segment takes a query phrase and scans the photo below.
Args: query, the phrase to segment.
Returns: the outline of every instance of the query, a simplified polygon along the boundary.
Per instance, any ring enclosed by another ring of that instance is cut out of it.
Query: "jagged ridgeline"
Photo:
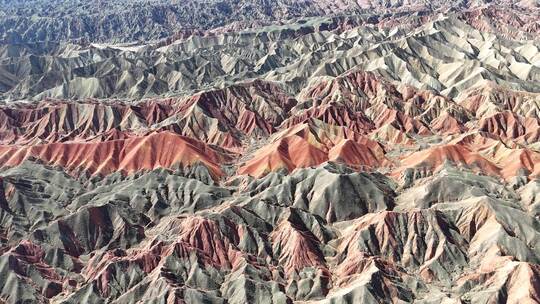
[[[1,46],[2,59],[0,85],[1,97],[6,100],[56,98],[138,98],[158,96],[191,94],[197,91],[223,87],[241,81],[258,78],[278,83],[287,92],[294,95],[313,82],[329,77],[335,77],[353,68],[371,71],[382,77],[420,88],[434,90],[453,98],[479,83],[493,82],[512,89],[539,92],[538,68],[535,64],[538,53],[538,42],[534,40],[510,40],[503,37],[527,37],[534,28],[519,31],[510,25],[501,25],[501,32],[485,31],[485,25],[477,20],[478,16],[468,12],[432,13],[427,16],[391,15],[375,18],[364,16],[311,18],[299,23],[292,21],[281,24],[229,32],[207,32],[176,40],[118,45],[103,43],[94,43],[82,45],[50,42],[5,44]],[[501,8],[480,9],[480,18],[492,18]]]
[[[157,40],[180,34],[196,33],[214,29],[225,30],[248,28],[294,18],[333,15],[349,15],[377,11],[383,12],[394,11],[428,10],[434,5],[443,6],[445,1],[429,4],[419,1],[365,1],[364,3],[351,1],[304,0],[300,1],[282,0],[273,1],[259,0],[203,0],[170,1],[158,0],[106,1],[54,0],[50,1],[40,0],[19,1],[15,0],[1,0],[0,5],[0,31],[2,40],[14,43],[31,43],[47,41],[111,42],[125,42]]]
[[[540,303],[540,54],[538,2],[531,1],[296,1],[8,1],[0,1],[0,303],[228,303],[237,304],[296,303],[345,304],[352,303]]]

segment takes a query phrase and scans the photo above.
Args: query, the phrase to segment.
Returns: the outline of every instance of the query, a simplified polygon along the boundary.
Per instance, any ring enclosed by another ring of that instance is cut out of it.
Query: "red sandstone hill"
[[[211,1],[180,1],[173,12],[166,0],[106,1],[106,8],[96,15],[90,2],[58,0],[52,11],[47,0],[7,1],[8,12],[1,6],[0,42],[0,303],[243,303],[540,303],[540,129],[539,8],[530,1],[425,1],[409,0]],[[180,32],[168,37],[167,25],[180,14],[216,29],[174,27]],[[83,33],[86,41],[56,42]],[[77,11],[88,10],[93,17],[83,22]],[[67,33],[49,31],[67,26]]]
[[[129,174],[144,170],[150,170],[161,167],[165,168],[182,167],[188,167],[197,163],[201,163],[208,168],[213,176],[217,178],[223,174],[219,166],[222,162],[230,160],[230,156],[199,141],[186,137],[167,132],[160,132],[141,137],[130,137],[126,139],[122,139],[93,143],[55,143],[32,146],[0,146],[0,161],[3,167],[9,167],[16,166],[29,159],[36,159],[50,166],[59,166],[70,172],[81,172],[86,171],[92,174],[107,175],[117,171]]]
[[[435,171],[441,168],[444,164],[448,163],[458,166],[464,166],[473,170],[476,172],[497,176],[500,174],[500,168],[478,153],[476,153],[461,145],[443,145],[412,153],[404,157],[401,161],[401,167],[397,169],[396,173],[399,173],[408,168],[413,168],[426,169],[430,171]]]
[[[508,111],[497,113],[491,116],[482,118],[478,123],[478,130],[494,134],[503,138],[510,139],[520,143],[532,143],[540,141],[540,119],[531,117],[523,117],[515,113]]]
[[[346,127],[340,127],[320,122],[312,119],[309,123],[297,125],[276,134],[273,142],[255,151],[253,157],[240,166],[237,174],[246,174],[259,177],[273,171],[284,169],[289,172],[297,168],[312,167],[330,160],[347,164],[355,168],[372,169],[390,165],[382,145]]]

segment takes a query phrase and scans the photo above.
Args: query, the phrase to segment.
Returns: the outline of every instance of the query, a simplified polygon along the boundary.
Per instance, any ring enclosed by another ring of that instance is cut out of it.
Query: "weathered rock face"
[[[236,31],[195,32],[186,39],[171,39],[160,42],[151,42],[149,38],[140,43],[120,45],[110,44],[78,44],[54,43],[44,35],[45,42],[27,43],[18,41],[0,46],[0,98],[7,100],[28,99],[40,100],[47,97],[80,99],[125,97],[130,98],[153,97],[160,95],[191,95],[196,92],[222,87],[248,79],[258,78],[280,83],[286,91],[297,93],[307,89],[305,96],[318,97],[329,100],[348,102],[347,96],[360,101],[386,90],[387,86],[373,87],[373,77],[344,77],[329,86],[324,83],[311,89],[311,85],[328,77],[335,77],[355,68],[422,89],[436,91],[450,97],[467,96],[468,91],[493,82],[511,89],[539,93],[538,83],[537,49],[534,40],[538,32],[538,9],[507,8],[514,22],[505,25],[505,19],[493,17],[505,11],[494,3],[483,9],[470,4],[468,8],[432,3],[432,9],[413,8],[408,13],[385,8],[375,15],[358,14],[324,18],[315,11],[299,22],[284,20],[263,26]],[[275,17],[273,7],[301,6],[295,12],[313,7],[317,10],[332,13],[361,10],[354,1],[344,1],[344,11],[331,1],[276,1],[263,3],[272,19],[290,16],[287,12]],[[404,116],[391,110],[381,117],[404,123],[406,128],[415,132],[426,132],[419,121],[408,119],[411,113]],[[97,22],[96,27],[108,25],[112,27],[139,26],[137,17],[125,25],[123,19],[142,12],[135,10],[109,22]],[[11,31],[29,35],[35,31],[25,29],[26,20],[18,24],[6,16],[4,33]],[[64,18],[31,15],[22,19],[36,19],[36,23],[66,22]],[[411,94],[411,101],[415,106],[410,110],[415,110],[429,94]],[[50,31],[62,35],[77,34],[75,21],[70,31],[53,31],[54,25],[42,25]],[[480,26],[476,22],[483,17],[492,22],[492,27]],[[473,95],[467,104],[474,108],[481,96]],[[494,40],[505,28],[509,30],[508,37]],[[253,7],[251,15],[255,16],[260,5],[253,4],[245,7]],[[357,83],[365,80],[364,95],[357,94],[362,85]],[[190,6],[175,4],[179,13]],[[157,17],[144,15],[142,24]],[[197,9],[189,16],[189,20],[198,20],[193,16],[201,12]],[[133,35],[145,35],[143,31],[132,30]],[[163,18],[165,22],[174,22],[175,17]],[[348,110],[357,111],[364,105],[358,105]],[[517,37],[532,39],[519,41],[511,39]],[[208,16],[220,16],[219,10]],[[450,115],[461,122],[454,111]],[[515,26],[529,24],[529,28]],[[465,12],[476,12],[475,17]],[[320,96],[330,92],[333,96]],[[93,16],[87,22],[91,25]]]
[[[44,43],[67,41],[92,42],[127,42],[164,39],[166,41],[177,39],[184,39],[194,34],[207,35],[256,28],[290,19],[334,14],[341,15],[369,12],[384,20],[387,13],[425,14],[434,8],[448,9],[454,6],[458,8],[461,3],[454,4],[439,0],[430,2],[393,0],[389,1],[341,1],[317,0],[294,1],[282,0],[269,2],[261,1],[209,1],[189,0],[181,3],[161,0],[143,1],[137,0],[127,3],[120,1],[89,3],[82,1],[54,1],[34,0],[23,3],[7,0],[2,2],[0,14],[3,18],[0,24],[1,39],[13,43]],[[472,2],[461,15],[478,29],[486,31],[497,31],[506,36],[528,36],[539,32],[533,16],[520,14],[521,11],[507,11],[498,6],[483,7],[481,3]],[[349,22],[333,22],[316,28],[317,31],[345,28],[352,26]],[[530,10],[534,8],[534,1],[522,1],[513,10]],[[500,0],[495,2],[499,5],[505,5],[513,1]],[[395,24],[395,20],[391,18],[384,23]],[[374,22],[366,16],[366,22]]]
[[[538,9],[532,2],[362,1],[137,1],[119,6],[118,1],[103,3],[24,1],[0,1],[0,130],[0,303],[460,303],[540,303],[540,111]],[[115,44],[140,39],[141,43]]]

